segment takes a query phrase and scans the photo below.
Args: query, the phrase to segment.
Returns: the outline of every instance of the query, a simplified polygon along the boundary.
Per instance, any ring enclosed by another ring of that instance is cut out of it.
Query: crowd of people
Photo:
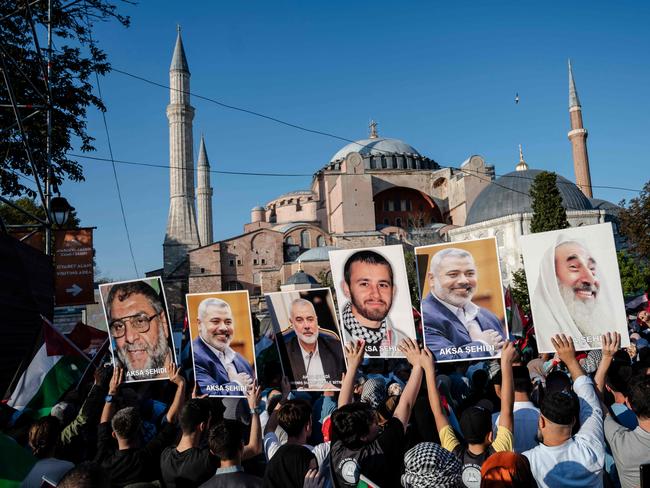
[[[3,434],[30,451],[36,460],[21,486],[28,487],[268,487],[498,487],[640,487],[643,465],[650,464],[650,354],[647,313],[642,311],[630,329],[631,347],[620,349],[621,336],[613,332],[602,336],[602,350],[577,353],[572,339],[561,334],[552,339],[556,353],[539,355],[512,342],[505,342],[500,359],[437,364],[431,351],[406,338],[398,346],[405,359],[364,359],[363,340],[346,345],[347,371],[338,392],[291,391],[288,379],[268,374],[264,384],[249,387],[245,398],[215,398],[202,395],[174,364],[168,364],[168,381],[125,383],[123,368],[99,367],[92,383],[68,394],[47,416],[32,421],[28,415],[3,415]]]

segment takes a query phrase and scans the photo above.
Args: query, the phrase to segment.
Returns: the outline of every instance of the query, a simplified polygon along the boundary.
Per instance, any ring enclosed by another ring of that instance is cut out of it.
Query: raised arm
[[[556,350],[558,357],[566,366],[574,382],[580,377],[586,375],[575,356],[576,352],[572,337],[559,334],[552,337],[551,341]]]
[[[185,394],[185,380],[181,373],[180,368],[176,365],[170,362],[167,367],[169,377],[169,381],[176,385],[176,390],[174,398],[166,416],[167,421],[171,424],[176,423],[178,415],[183,406]]]
[[[352,402],[353,398],[353,393],[357,370],[363,360],[365,350],[364,346],[365,344],[363,340],[353,340],[345,345],[345,352],[347,360],[347,372],[344,377],[339,394],[338,406],[339,408]]]
[[[422,379],[422,368],[420,362],[420,349],[416,342],[411,339],[403,339],[399,345],[400,351],[404,353],[408,361],[412,365],[412,370],[406,385],[401,395],[397,406],[392,417],[399,419],[402,423],[405,430],[406,430],[416,398],[420,388]]]
[[[425,346],[420,357],[422,367],[424,371],[426,379],[429,403],[434,416],[436,427],[439,432],[445,427],[450,425],[447,417],[442,406],[436,382],[435,365],[435,361],[433,355],[429,349]]]
[[[251,425],[248,443],[244,448],[242,459],[249,459],[261,453],[262,451],[262,441],[259,406],[260,402],[261,387],[256,382],[248,388],[246,396],[247,402],[250,409],[251,417]]]
[[[281,406],[287,399],[291,391],[290,384],[287,377],[283,375],[281,382],[281,391],[282,395],[280,401],[276,405],[272,413],[270,413],[269,418],[264,429],[264,435],[275,431],[278,425],[278,411]]]
[[[604,393],[607,373],[612,362],[615,354],[619,348],[621,339],[620,333],[616,332],[612,333],[608,332],[602,336],[602,358],[595,375],[594,380],[596,389],[602,401]]]
[[[501,396],[501,403],[499,425],[504,427],[512,433],[514,428],[514,418],[513,413],[514,397],[513,363],[517,357],[516,348],[512,342],[506,342],[503,348],[501,356],[501,371],[502,375]]]
[[[116,366],[114,368],[112,377],[109,385],[107,398],[104,404],[100,420],[100,423],[110,422],[115,412],[115,404],[112,399],[118,394],[119,387],[123,380],[123,376],[124,370],[120,367]]]

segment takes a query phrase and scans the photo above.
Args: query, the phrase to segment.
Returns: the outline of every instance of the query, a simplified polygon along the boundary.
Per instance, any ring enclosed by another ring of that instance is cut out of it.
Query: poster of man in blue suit
[[[425,344],[434,354],[438,362],[492,358],[500,357],[501,350],[508,335],[500,269],[495,237],[447,244],[419,247],[415,249],[420,280],[421,308]]]
[[[252,386],[256,377],[252,326],[247,291],[234,291],[203,294],[190,294],[186,296],[194,365],[195,378],[200,394],[217,397],[244,397],[248,388]]]

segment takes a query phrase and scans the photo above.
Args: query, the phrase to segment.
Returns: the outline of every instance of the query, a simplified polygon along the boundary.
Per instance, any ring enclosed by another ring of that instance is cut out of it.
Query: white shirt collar
[[[463,308],[457,307],[444,301],[437,297],[433,291],[430,292],[434,298],[448,309],[457,317],[464,323],[466,323],[476,318],[480,310],[480,308],[472,302],[470,300]]]
[[[301,350],[302,355],[305,360],[309,360],[309,358],[310,352],[305,350],[302,345],[299,339],[296,337],[298,339],[298,343]],[[319,355],[318,342],[317,340],[316,343],[316,347],[311,357],[313,358]]]
[[[208,343],[201,337],[201,341],[214,353],[221,362],[225,365],[233,362],[235,358],[235,351],[228,346],[224,350],[223,352],[214,347]]]

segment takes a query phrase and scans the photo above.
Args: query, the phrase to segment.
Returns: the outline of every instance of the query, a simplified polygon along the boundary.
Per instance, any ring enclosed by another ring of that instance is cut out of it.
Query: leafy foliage
[[[624,251],[617,252],[619,271],[624,295],[635,295],[644,292],[650,285],[650,266],[634,256]]]
[[[415,260],[415,255],[413,251],[406,251],[404,254],[408,281],[411,300],[412,305],[419,311],[420,305],[420,300],[418,282],[418,278]]]
[[[618,215],[620,224],[619,228],[622,234],[626,237],[630,251],[640,257],[650,258],[650,180],[645,184],[639,196],[628,201],[622,200],[619,204],[622,208]]]
[[[530,188],[530,194],[532,201],[532,206],[533,214],[530,232],[534,233],[562,229],[569,227],[565,209],[562,204],[562,198],[557,185],[557,175],[552,172],[543,171],[535,177]]]
[[[527,281],[526,275],[523,267],[512,273],[512,279],[511,292],[513,300],[517,303],[524,314],[530,316],[530,300],[528,292]]]
[[[59,185],[66,178],[75,181],[83,181],[83,170],[80,164],[66,155],[73,147],[73,139],[78,140],[80,151],[93,151],[93,138],[87,133],[86,118],[89,107],[105,110],[103,103],[92,92],[91,78],[95,72],[103,76],[111,70],[106,55],[91,37],[92,21],[115,21],[124,26],[129,26],[129,18],[118,14],[116,6],[104,0],[63,2],[59,0],[52,0],[53,49],[51,55],[50,87],[52,100],[52,141],[51,164],[54,184]],[[48,1],[43,0],[33,3],[26,0],[12,2],[0,2],[0,16],[2,23],[0,30],[0,41],[7,74],[18,104],[37,106],[18,109],[31,147],[40,181],[45,181],[47,162],[46,86],[44,82],[46,47],[40,39],[42,58],[38,54],[32,33],[31,19],[37,35],[44,36],[48,19],[47,14]],[[35,196],[36,192],[22,182],[17,173],[34,177],[13,111],[7,108],[0,110],[0,151],[5,171],[0,172],[0,193],[9,196]],[[10,105],[10,98],[4,82],[0,81],[0,104]]]
[[[26,214],[4,203],[0,202],[0,217],[6,225],[14,225],[37,224],[38,222],[34,219],[29,218]],[[37,204],[35,200],[27,197],[22,197],[12,201],[13,204],[25,210],[31,214],[45,221],[45,210],[41,205]],[[79,227],[80,221],[75,211],[73,210],[63,228],[70,229]],[[54,229],[59,228],[56,224],[53,224]]]

